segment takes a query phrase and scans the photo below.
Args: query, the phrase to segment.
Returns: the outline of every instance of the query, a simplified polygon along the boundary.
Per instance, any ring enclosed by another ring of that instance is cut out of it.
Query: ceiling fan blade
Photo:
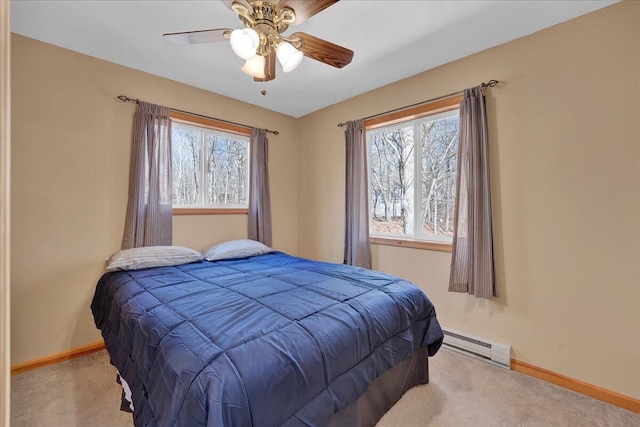
[[[222,28],[224,29],[216,29],[193,31],[162,34],[165,40],[174,44],[181,45],[185,45],[224,41],[225,39],[225,33],[231,33],[231,29]]]
[[[311,17],[339,1],[340,0],[280,0],[276,5],[278,13],[282,8],[287,7],[294,10],[296,18],[292,25],[298,25]]]
[[[298,48],[306,56],[312,59],[328,64],[337,68],[341,68],[349,64],[352,60],[354,53],[353,51],[327,41],[310,35],[305,33],[298,32],[291,35],[290,39],[300,38],[303,44]]]
[[[238,3],[242,5],[247,8],[247,9],[250,14],[254,12],[252,7],[247,0],[222,0],[222,1],[229,9],[233,10],[232,7],[233,3]]]
[[[271,51],[265,57],[265,68],[264,70],[265,78],[254,77],[254,81],[259,82],[266,82],[275,79],[276,70],[276,66],[275,62],[276,58],[275,52]]]
[[[277,4],[276,9],[277,7],[278,14],[282,8],[287,7],[294,10],[296,18],[292,25],[297,25],[305,21],[311,17],[339,1],[340,0],[280,0]]]

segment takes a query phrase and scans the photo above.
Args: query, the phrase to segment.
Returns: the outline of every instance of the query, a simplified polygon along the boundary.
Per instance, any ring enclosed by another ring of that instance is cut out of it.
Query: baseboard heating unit
[[[443,346],[448,349],[480,360],[485,361],[506,369],[510,369],[511,357],[511,345],[496,342],[473,336],[467,333],[447,328],[442,328],[444,333],[444,339]]]

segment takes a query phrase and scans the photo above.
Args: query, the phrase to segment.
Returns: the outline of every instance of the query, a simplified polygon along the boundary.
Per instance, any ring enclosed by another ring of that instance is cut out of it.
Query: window
[[[223,131],[210,126],[207,120],[199,119],[197,123],[177,120],[172,112],[172,202],[175,214],[210,213],[246,213],[248,205],[249,175],[249,140],[248,136]]]
[[[370,200],[370,231],[373,243],[383,243],[432,249],[449,250],[453,235],[459,122],[459,99],[437,108],[422,107],[421,113],[380,122],[366,127],[369,146]],[[441,243],[437,245],[421,245],[425,241]]]

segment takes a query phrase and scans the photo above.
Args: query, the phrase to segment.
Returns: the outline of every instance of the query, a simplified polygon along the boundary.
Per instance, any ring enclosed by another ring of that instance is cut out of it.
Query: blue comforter
[[[178,266],[108,273],[99,280],[92,304],[94,319],[103,336],[112,361],[132,390],[135,424],[139,426],[301,426],[324,426],[333,414],[358,399],[372,381],[386,370],[412,355],[414,348],[425,345],[433,356],[444,338],[431,303],[415,285],[393,276],[356,267],[312,261],[274,252],[241,260],[205,261]]]

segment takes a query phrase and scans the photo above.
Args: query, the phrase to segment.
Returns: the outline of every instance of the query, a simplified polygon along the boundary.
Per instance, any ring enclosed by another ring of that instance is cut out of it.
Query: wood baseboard
[[[580,393],[625,409],[640,414],[640,400],[606,389],[578,380],[520,361],[513,359],[511,361],[511,368],[516,371]]]
[[[99,351],[105,348],[104,340],[68,350],[29,360],[15,364],[11,366],[11,375],[15,375],[49,365],[61,362]]]

